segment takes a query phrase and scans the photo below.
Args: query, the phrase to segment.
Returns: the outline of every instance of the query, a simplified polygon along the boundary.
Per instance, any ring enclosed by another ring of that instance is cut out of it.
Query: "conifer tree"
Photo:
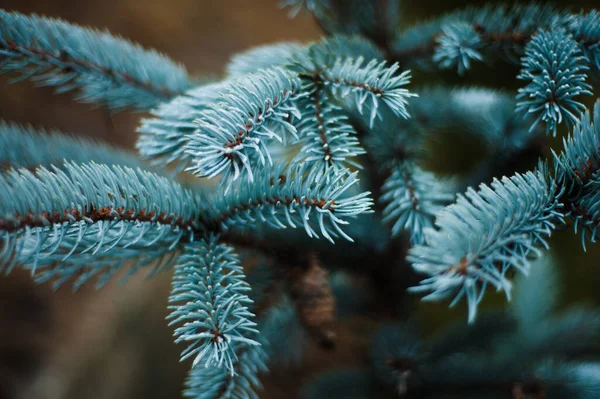
[[[313,43],[284,42],[252,49],[232,57],[221,80],[208,81],[192,77],[168,57],[107,33],[42,16],[0,11],[0,71],[74,94],[76,100],[116,110],[146,111],[138,125],[137,155],[66,134],[5,122],[0,123],[0,272],[27,269],[36,281],[79,286],[93,279],[99,287],[116,275],[128,277],[139,271],[154,275],[172,269],[169,324],[190,368],[183,396],[196,399],[260,398],[261,378],[270,367],[302,361],[304,344],[312,340],[324,350],[335,349],[338,328],[352,315],[365,312],[377,327],[361,332],[371,344],[360,366],[326,370],[301,389],[303,398],[358,397],[442,398],[600,398],[600,313],[590,308],[570,307],[557,312],[558,273],[571,273],[552,258],[550,237],[572,225],[584,249],[596,241],[600,220],[600,101],[588,107],[600,69],[600,11],[571,11],[543,4],[493,5],[466,8],[414,24],[405,22],[400,1],[285,0],[291,15],[309,11],[323,29],[323,39]],[[417,301],[405,291],[419,294],[423,300],[465,305],[464,318],[427,339]],[[435,143],[459,136],[484,154],[463,170],[437,167]],[[501,68],[509,64],[519,67],[516,92],[469,86],[469,74],[476,68]],[[500,311],[479,311],[490,287],[512,301]],[[453,88],[435,81],[441,69],[455,74],[465,85]],[[563,144],[543,151],[559,133]]]

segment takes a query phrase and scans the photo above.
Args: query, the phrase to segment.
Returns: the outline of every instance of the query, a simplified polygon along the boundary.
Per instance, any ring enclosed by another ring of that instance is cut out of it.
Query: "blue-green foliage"
[[[293,69],[298,72],[303,82],[303,89],[308,95],[298,102],[302,117],[297,126],[300,140],[303,145],[297,158],[300,161],[314,163],[317,167],[341,169],[360,166],[353,159],[365,152],[358,140],[356,132],[344,112],[344,108],[368,114],[371,127],[377,115],[381,115],[380,102],[397,117],[407,118],[408,114],[406,110],[407,100],[414,95],[403,87],[409,82],[409,72],[399,73],[397,65],[387,66],[380,52],[371,44],[356,37],[334,37],[312,45],[304,51],[295,54]],[[342,100],[342,105],[336,100]]]
[[[550,31],[542,30],[535,34],[525,49],[525,56],[522,61],[523,69],[518,78],[529,82],[526,86],[519,90],[517,112],[539,114],[533,125],[532,129],[541,121],[546,122],[546,131],[556,135],[557,127],[564,120],[567,126],[572,126],[577,119],[579,113],[585,109],[584,105],[574,98],[584,95],[591,95],[591,86],[585,82],[586,78],[585,72],[589,69],[587,62],[573,36],[562,29]]]
[[[398,165],[392,172],[382,187],[383,194],[380,200],[387,204],[383,211],[383,221],[392,223],[392,233],[396,235],[403,231],[410,232],[410,239],[413,244],[423,244],[423,230],[433,227],[433,219],[439,211],[454,200],[456,190],[451,183],[436,178],[434,174],[423,170],[419,167],[409,162],[405,162]]]
[[[600,166],[600,155],[598,151],[600,147],[600,102],[596,102],[593,111],[593,119],[591,111],[586,111],[575,125],[572,133],[563,140],[564,149],[559,153],[554,153],[555,170],[556,180],[563,185],[570,191],[574,189],[573,185],[585,185],[589,179],[593,177]]]
[[[600,147],[600,102],[596,102],[593,112],[593,119],[589,110],[584,114],[575,126],[572,134],[564,140],[564,150],[558,154],[554,153],[555,173],[557,179],[565,189],[563,196],[565,207],[565,214],[573,219],[575,232],[581,230],[582,245],[585,249],[585,241],[595,242],[600,214],[600,198],[598,188],[600,184],[597,173],[600,168],[600,155],[598,151]]]
[[[227,194],[218,192],[210,201],[213,206],[207,212],[205,225],[217,224],[224,230],[233,229],[254,228],[257,223],[264,223],[276,229],[302,227],[311,238],[321,235],[330,241],[339,236],[351,241],[353,240],[342,230],[341,226],[348,224],[350,219],[360,214],[368,213],[372,203],[368,192],[359,193],[354,195],[349,191],[358,182],[356,173],[337,173],[332,169],[324,171],[317,168],[310,168],[305,164],[282,165],[264,170],[261,175],[253,180],[246,178],[236,184],[236,189]]]
[[[476,33],[472,24],[465,22],[458,22],[454,24],[449,24],[442,27],[442,34],[435,40],[438,44],[433,57],[433,61],[439,64],[442,69],[448,69],[452,68],[456,69],[460,75],[464,74],[466,70],[469,70],[472,61],[482,61],[482,56],[479,50],[482,45],[481,39]]]
[[[47,132],[43,129],[35,129],[30,126],[25,126],[14,123],[0,121],[0,167],[5,168],[27,168],[34,169],[38,166],[48,166],[53,165],[62,166],[64,162],[69,161],[79,163],[87,162],[91,160],[102,164],[136,167],[144,165],[135,154],[120,150],[102,142],[86,139],[72,135],[64,134],[56,130]]]
[[[292,305],[287,299],[271,307],[266,314],[259,321],[260,336],[258,338],[260,345],[247,345],[237,352],[237,358],[233,362],[234,376],[228,369],[212,367],[207,368],[200,365],[191,369],[188,376],[184,393],[184,397],[205,399],[220,398],[245,399],[254,399],[258,398],[256,391],[262,388],[257,374],[267,373],[267,365],[284,366],[291,363],[296,363],[303,354],[305,334],[299,324]],[[254,297],[254,288],[251,293]]]
[[[185,383],[186,387],[183,393],[184,398],[203,399],[213,399],[217,398],[230,399],[259,399],[255,391],[261,388],[261,385],[257,375],[261,372],[266,372],[265,357],[267,356],[261,346],[251,346],[240,353],[234,363],[237,374],[233,375],[226,370],[215,367],[204,367],[198,366],[191,369]]]
[[[136,132],[140,133],[136,146],[140,154],[151,161],[155,166],[163,166],[174,165],[177,171],[181,171],[188,167],[193,160],[192,156],[185,151],[185,147],[189,140],[189,136],[197,129],[196,119],[201,112],[205,111],[216,101],[220,98],[221,93],[227,86],[227,81],[208,84],[192,89],[168,102],[162,104],[152,111],[153,118],[143,118]]]
[[[236,374],[235,364],[238,360],[238,354],[249,350],[248,346],[258,346],[256,323],[251,320],[255,317],[248,308],[252,302],[247,294],[250,288],[244,277],[243,270],[237,257],[227,245],[217,242],[217,237],[211,236],[196,243],[190,244],[184,247],[175,267],[175,272],[170,300],[172,304],[171,323],[179,325],[175,331],[176,343],[185,342],[189,344],[182,354],[182,361],[190,357],[194,358],[192,367],[213,368],[227,368],[232,375]]]
[[[561,205],[557,199],[555,183],[547,175],[547,168],[542,164],[537,171],[493,181],[490,186],[482,185],[478,193],[470,187],[464,196],[460,194],[456,203],[449,206],[439,213],[435,223],[438,230],[430,229],[425,231],[425,244],[412,247],[409,256],[415,270],[428,276],[419,286],[410,289],[415,292],[427,292],[426,300],[436,300],[453,297],[453,305],[465,296],[468,303],[469,322],[475,320],[477,307],[488,285],[510,297],[511,285],[505,273],[513,270],[528,273],[530,254],[538,252],[538,246],[548,246],[545,240],[562,220]]]
[[[58,93],[76,90],[78,100],[90,103],[99,103],[111,109],[119,109],[129,107],[140,110],[147,110],[191,87],[191,82],[184,68],[155,51],[148,51],[137,45],[106,33],[70,24],[61,20],[34,15],[28,16],[0,10],[0,24],[3,28],[0,34],[0,70],[8,72],[13,71],[20,73],[19,79],[32,79],[42,85],[56,86]]]
[[[198,221],[202,202],[199,196],[175,183],[149,172],[125,167],[90,164],[79,165],[72,163],[59,168],[38,168],[34,173],[25,169],[13,170],[1,176],[0,208],[3,245],[0,255],[0,264],[10,269],[17,262],[26,264],[34,271],[38,265],[48,265],[57,261],[66,261],[66,267],[47,272],[66,280],[77,272],[84,272],[80,279],[86,280],[101,269],[103,258],[115,254],[114,258],[106,259],[106,263],[112,266],[105,272],[110,276],[122,261],[142,254],[142,260],[136,267],[144,264],[144,257],[148,262],[168,255],[182,239],[188,239],[199,226]],[[98,264],[90,263],[90,254],[98,258]]]
[[[461,43],[460,52],[454,52],[455,66],[460,67],[458,54],[477,54],[483,61],[493,61],[499,59],[505,59],[518,64],[519,57],[530,37],[539,29],[548,29],[552,27],[567,26],[571,18],[570,14],[546,3],[512,4],[488,4],[481,7],[469,7],[446,14],[404,29],[397,37],[393,44],[394,57],[407,65],[430,70],[439,66],[445,67],[449,59],[445,57],[434,60],[441,47]],[[463,67],[469,66],[463,63]]]
[[[584,309],[574,309],[562,316],[551,316],[555,281],[532,260],[551,234],[569,217],[584,241],[595,242],[600,218],[600,103],[595,104],[593,120],[577,96],[592,94],[588,79],[600,69],[600,12],[574,13],[539,4],[466,8],[402,30],[400,1],[286,1],[283,5],[311,11],[329,36],[314,44],[281,43],[254,48],[232,58],[223,81],[199,83],[165,57],[115,37],[53,19],[0,11],[0,71],[14,71],[61,92],[75,90],[82,101],[103,105],[110,109],[130,108],[152,112],[140,122],[137,150],[156,167],[175,170],[171,180],[145,170],[137,158],[103,145],[10,124],[0,124],[0,192],[0,270],[9,272],[15,265],[31,271],[38,281],[83,283],[97,275],[99,285],[123,270],[125,278],[144,266],[153,274],[174,266],[171,323],[176,325],[176,342],[188,343],[181,359],[193,359],[184,395],[191,398],[257,398],[258,378],[268,364],[282,366],[301,360],[311,332],[331,323],[332,311],[339,319],[365,313],[376,322],[408,307],[388,298],[402,292],[412,277],[405,274],[406,259],[424,279],[409,291],[427,294],[425,300],[451,299],[453,305],[466,297],[469,325],[454,326],[429,343],[412,323],[385,327],[376,336],[371,367],[329,373],[303,392],[307,395],[380,396],[379,390],[389,384],[399,396],[481,398],[481,394],[594,399],[599,394],[598,367],[593,358],[580,359],[581,353],[591,353],[600,331],[600,317]],[[517,96],[484,88],[425,87],[414,94],[408,90],[412,68],[453,69],[463,76],[475,62],[488,66],[493,62],[520,63],[525,84]],[[483,153],[463,175],[446,178],[427,170],[436,161],[435,144],[449,134]],[[554,134],[562,121],[574,130],[554,158],[553,174],[543,160],[529,173],[516,164],[524,154],[539,156],[544,143],[543,126]],[[510,296],[514,271],[526,276],[533,267],[532,279],[519,281],[518,300],[510,313],[474,316],[488,286]],[[288,267],[302,271],[308,257],[345,270],[340,288],[326,279],[298,283]],[[176,181],[181,171],[218,180],[220,185],[188,189]],[[342,297],[336,308],[328,296],[322,305],[310,300],[311,289],[317,298],[327,292]],[[369,305],[380,295],[386,302],[371,315]],[[257,256],[246,280],[243,262]],[[463,195],[455,195],[460,188],[477,184]],[[351,311],[339,311],[349,302]]]
[[[514,113],[515,99],[504,93],[482,88],[456,89],[435,86],[418,90],[419,97],[410,102],[408,110],[412,118],[397,120],[386,114],[381,122],[376,122],[365,139],[366,149],[382,175],[386,177],[380,201],[386,205],[383,211],[384,221],[390,223],[394,235],[408,231],[414,244],[422,244],[423,228],[432,226],[435,215],[442,208],[452,202],[459,187],[458,182],[452,182],[425,170],[420,165],[426,157],[425,141],[438,139],[448,129],[459,131],[484,144],[490,155],[487,162],[480,166],[479,170],[487,173],[488,163],[501,162],[512,154],[525,148],[539,133],[529,130],[531,120],[522,120]],[[473,178],[481,178],[482,173],[478,172]]]
[[[326,170],[331,167],[341,170],[351,166],[360,167],[352,158],[365,153],[359,142],[354,128],[340,106],[336,105],[330,95],[323,91],[321,87],[314,86],[309,97],[301,100],[298,105],[302,109],[303,117],[297,126],[302,138],[302,146],[296,160],[311,163]]]
[[[590,62],[590,63],[596,70],[600,70],[600,12],[596,10],[592,10],[586,13],[582,11],[578,14],[572,16],[569,22],[569,30],[580,44],[586,57]]]
[[[280,68],[274,68],[257,72],[230,84],[216,103],[211,104],[210,109],[204,112],[198,123],[199,127],[197,131],[190,135],[185,151],[194,159],[190,171],[201,177],[214,177],[223,172],[223,182],[228,187],[242,175],[247,175],[253,181],[253,168],[257,165],[271,165],[272,163],[265,141],[275,139],[283,143],[290,137],[297,137],[296,129],[288,120],[292,118],[301,119],[301,114],[296,105],[297,100],[301,96],[300,89],[301,84],[298,77]]]
[[[312,80],[312,85],[323,86],[332,92],[335,96],[344,97],[350,96],[353,104],[360,113],[369,110],[371,125],[377,115],[380,102],[384,104],[398,117],[407,118],[406,104],[409,98],[415,96],[404,87],[410,82],[410,71],[398,73],[399,67],[396,63],[389,66],[386,62],[375,59],[367,60],[362,57],[354,58],[337,58],[327,51],[329,47],[317,44],[309,49],[306,53],[301,53],[297,58],[297,68],[301,75],[308,75]]]

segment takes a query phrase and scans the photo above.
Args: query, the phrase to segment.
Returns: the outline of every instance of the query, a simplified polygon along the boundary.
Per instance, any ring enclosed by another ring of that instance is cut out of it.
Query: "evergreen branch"
[[[182,354],[181,360],[193,357],[192,369],[201,363],[204,368],[227,368],[233,377],[236,371],[234,366],[238,359],[237,353],[248,346],[260,345],[256,340],[258,332],[255,328],[256,324],[252,320],[254,316],[247,307],[252,303],[247,294],[250,289],[238,259],[230,247],[217,242],[217,236],[211,236],[197,243],[190,244],[185,247],[175,268],[172,293],[169,302],[175,304],[169,307],[173,310],[169,317],[172,321],[169,325],[178,324],[179,326],[175,331],[176,343],[185,342],[190,343]]]
[[[482,45],[481,39],[471,24],[464,22],[458,22],[453,24],[449,24],[442,27],[442,34],[436,40],[437,45],[433,57],[433,61],[440,65],[440,69],[447,69],[454,68],[458,70],[458,74],[462,75],[469,69],[472,61],[482,61],[482,56],[479,50]]]
[[[152,111],[153,118],[142,119],[141,124],[136,131],[140,134],[135,147],[143,157],[151,160],[152,164],[165,167],[174,164],[177,173],[188,167],[193,162],[193,157],[184,150],[189,141],[189,136],[195,132],[198,127],[196,120],[205,111],[211,109],[212,104],[219,100],[223,90],[227,89],[228,81],[224,81],[204,85],[188,91],[183,95],[175,98],[168,103],[164,103]]]
[[[220,193],[210,202],[213,206],[204,222],[210,229],[226,231],[231,229],[253,227],[259,222],[267,224],[276,229],[303,226],[309,237],[319,237],[317,230],[332,243],[335,237],[341,236],[348,240],[353,241],[339,226],[349,224],[348,219],[364,213],[369,213],[372,202],[367,192],[347,196],[348,191],[358,183],[357,173],[337,173],[333,169],[325,170],[311,168],[306,164],[292,164],[289,166],[281,165],[265,171],[253,181],[246,179],[238,183],[235,189],[227,194]]]
[[[164,178],[143,170],[93,164],[85,165],[67,164],[62,168],[38,168],[35,174],[26,170],[13,170],[0,178],[3,189],[0,194],[0,227],[3,243],[0,259],[0,264],[10,269],[15,262],[28,264],[34,272],[37,265],[66,260],[73,256],[95,254],[100,257],[117,248],[143,249],[160,243],[162,250],[158,254],[164,254],[174,248],[183,237],[191,236],[194,230],[201,230],[198,221],[202,206],[199,196]]]
[[[579,191],[578,186],[584,186],[600,169],[600,101],[597,101],[594,106],[593,113],[593,119],[589,110],[582,114],[574,127],[572,134],[563,140],[564,150],[558,154],[554,153],[555,175],[557,182],[568,189],[567,193],[571,193]]]
[[[592,95],[591,86],[585,82],[586,77],[585,71],[589,69],[586,60],[572,35],[562,30],[546,31],[542,30],[535,34],[525,49],[525,56],[522,61],[523,68],[518,78],[529,82],[525,88],[519,89],[517,111],[521,113],[534,113],[539,115],[533,124],[532,129],[541,121],[546,122],[546,131],[556,135],[557,126],[564,120],[568,127],[576,122],[579,112],[585,110],[585,106],[574,98],[583,95]]]
[[[328,51],[328,45],[318,44],[297,55],[295,69],[309,82],[306,84],[322,85],[330,90],[335,97],[345,98],[350,95],[352,105],[362,114],[364,108],[369,108],[371,125],[377,115],[380,102],[386,105],[396,116],[404,118],[409,117],[406,107],[409,98],[416,96],[404,88],[410,81],[410,71],[398,73],[398,64],[387,66],[386,62],[373,59],[364,65],[365,59],[361,57],[355,58],[333,58]]]
[[[271,68],[275,66],[283,66],[289,64],[294,58],[295,54],[303,50],[304,46],[295,42],[281,42],[273,44],[255,47],[237,54],[232,57],[226,67],[227,75],[230,77],[242,76],[263,69]]]
[[[581,46],[583,50],[585,57],[589,60],[591,65],[595,67],[596,70],[600,70],[600,12],[596,10],[590,10],[587,14],[583,12],[571,16],[568,27],[568,31],[571,32]]]
[[[248,75],[236,82],[230,84],[218,103],[214,105],[202,115],[196,132],[189,136],[189,141],[185,148],[188,155],[193,158],[193,164],[189,169],[200,177],[214,177],[223,172],[223,183],[228,187],[243,174],[248,175],[251,182],[254,178],[252,168],[256,163],[271,164],[271,159],[264,140],[274,139],[284,142],[288,134],[296,137],[296,128],[288,122],[292,117],[301,118],[295,102],[301,97],[299,79],[294,75],[280,68],[273,68]]]
[[[365,153],[359,142],[354,129],[348,122],[340,107],[333,103],[320,84],[314,86],[314,88],[309,97],[301,100],[299,104],[303,117],[297,125],[300,139],[303,144],[297,159],[306,162],[313,163],[320,167],[327,169],[331,167],[342,172],[347,166],[361,167],[349,159]]]
[[[423,230],[433,227],[433,221],[438,212],[454,200],[456,191],[452,184],[438,179],[434,175],[409,162],[398,165],[392,172],[391,176],[387,179],[382,188],[383,193],[380,199],[386,206],[383,211],[383,222],[392,223],[392,234],[397,235],[404,230],[409,233],[411,242],[418,245],[424,243]]]
[[[226,370],[215,367],[195,367],[190,370],[185,383],[186,387],[182,397],[196,399],[260,399],[255,391],[262,388],[260,381],[258,379],[257,374],[266,371],[266,354],[261,346],[252,346],[242,350],[238,358],[234,363],[237,375],[233,375]]]
[[[192,85],[185,69],[164,56],[152,50],[145,50],[140,46],[106,33],[70,24],[61,20],[34,15],[30,16],[0,10],[0,70],[21,72],[21,79],[31,79],[43,85],[56,86],[58,93],[78,90],[77,100],[89,103],[99,103],[111,109],[119,109],[129,107],[139,110],[146,110],[187,90]]]
[[[600,182],[596,176],[590,180],[579,194],[573,198],[567,198],[565,201],[567,207],[566,211],[566,215],[570,217],[574,223],[574,232],[577,233],[580,229],[582,247],[586,250],[586,241],[592,243],[596,242],[596,238],[598,233],[598,228],[600,225],[600,209],[598,209],[600,202],[600,196],[598,189]]]
[[[221,368],[211,367],[207,368],[195,367],[190,371],[186,384],[187,388],[184,392],[184,397],[199,399],[216,399],[225,398],[248,399],[258,399],[256,391],[262,388],[256,374],[267,372],[266,363],[284,366],[293,362],[297,362],[303,354],[305,347],[305,340],[302,328],[298,324],[295,310],[290,300],[286,298],[279,303],[270,307],[267,313],[259,322],[261,346],[247,346],[241,349],[237,361],[233,362],[236,375],[232,376],[228,371]]]
[[[582,115],[576,124],[571,135],[563,140],[564,148],[562,152],[558,154],[554,153],[554,171],[557,182],[566,189],[560,198],[565,207],[564,213],[574,221],[574,232],[581,230],[582,245],[585,250],[585,241],[596,242],[597,229],[600,224],[600,214],[598,208],[600,198],[597,193],[598,181],[598,173],[600,165],[600,102],[596,102],[593,111],[593,120],[591,114],[588,110]]]
[[[405,118],[409,117],[406,107],[409,98],[417,96],[403,87],[410,82],[410,72],[406,71],[394,76],[399,68],[397,64],[387,67],[385,62],[378,62],[374,60],[363,66],[363,59],[359,58],[357,60],[349,59],[344,61],[338,60],[331,68],[318,74],[317,78],[330,88],[334,94],[343,97],[351,94],[357,109],[362,114],[363,104],[371,108],[371,125],[377,114],[380,100],[395,114],[399,117]],[[370,104],[366,101],[370,99]]]
[[[456,11],[416,25],[407,29],[399,35],[393,46],[393,58],[405,66],[412,66],[429,71],[437,67],[446,68],[457,65],[460,74],[469,68],[470,59],[484,60],[488,61],[503,57],[510,63],[517,64],[527,45],[538,30],[557,31],[564,29],[581,46],[584,55],[596,69],[600,69],[600,31],[598,24],[600,14],[595,9],[587,13],[572,14],[548,4],[531,3],[511,5],[486,5],[480,8],[472,7]]]
[[[459,196],[458,201],[438,213],[436,221],[437,230],[429,229],[424,232],[426,245],[415,246],[408,254],[415,270],[429,276],[417,287],[411,288],[412,292],[431,292],[423,299],[438,300],[454,296],[453,305],[464,296],[468,301],[470,323],[475,319],[477,307],[488,285],[503,291],[509,298],[511,285],[506,276],[507,271],[514,269],[526,274],[529,267],[528,255],[539,251],[536,247],[540,245],[547,247],[545,238],[549,237],[557,222],[562,222],[561,205],[556,198],[557,189],[554,182],[548,178],[546,167],[542,164],[537,171],[493,181],[490,187],[482,184],[479,192],[469,188],[465,196]]]
[[[436,62],[441,61],[443,67],[450,66],[449,59],[453,59],[459,70],[465,70],[468,65],[461,61],[459,54],[472,56],[476,55],[475,59],[493,59],[504,56],[514,63],[519,60],[515,55],[522,54],[525,46],[537,29],[548,29],[556,27],[567,27],[571,15],[550,5],[531,3],[532,4],[500,5],[491,4],[480,7],[468,7],[416,25],[407,29],[398,36],[393,46],[395,59],[403,65],[411,65],[428,70],[436,67]],[[454,58],[439,57],[450,48],[458,49],[455,44],[461,43],[459,51]],[[434,60],[436,53],[438,59]]]
[[[132,167],[140,166],[142,162],[136,155],[113,147],[104,143],[83,138],[69,135],[56,131],[47,132],[41,128],[37,130],[30,126],[25,126],[10,122],[0,121],[0,169],[19,168],[26,168],[34,172],[37,166],[63,165],[65,161],[71,161],[77,163],[87,162],[91,159],[104,164],[115,164]]]

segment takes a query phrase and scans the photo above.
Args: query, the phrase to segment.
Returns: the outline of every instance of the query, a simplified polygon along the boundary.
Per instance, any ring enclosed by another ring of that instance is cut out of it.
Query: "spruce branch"
[[[380,201],[386,204],[383,213],[383,221],[392,224],[392,234],[397,235],[403,231],[410,233],[410,241],[414,244],[424,244],[423,230],[433,227],[433,221],[438,212],[454,200],[456,189],[449,181],[440,180],[433,174],[424,170],[410,162],[404,162],[395,167],[383,186]]]
[[[34,15],[30,16],[0,10],[0,70],[7,72],[15,71],[21,74],[18,80],[31,79],[42,85],[55,86],[58,93],[77,91],[77,99],[84,102],[101,104],[111,109],[133,108],[137,110],[146,110],[185,91],[191,87],[191,81],[183,67],[176,64],[165,56],[104,32],[71,24],[61,20]]]
[[[260,345],[256,339],[258,334],[256,323],[252,321],[254,315],[247,309],[252,302],[247,294],[250,290],[237,256],[233,253],[231,248],[217,241],[217,236],[210,236],[198,242],[185,246],[175,268],[172,293],[169,300],[172,304],[171,323],[180,326],[175,330],[176,342],[188,342],[188,346],[182,354],[181,360],[193,357],[192,369],[201,363],[201,367],[227,368],[233,377],[236,372],[234,365],[238,360],[237,352],[248,346]]]
[[[397,38],[394,44],[394,58],[404,66],[415,66],[422,69],[429,70],[436,68],[438,64],[443,67],[447,67],[449,58],[438,56],[451,48],[459,49],[456,44],[461,43],[460,51],[454,53],[454,59],[460,71],[469,64],[458,63],[460,54],[477,55],[475,59],[492,60],[502,58],[514,63],[518,63],[518,56],[522,54],[525,46],[538,29],[548,29],[568,26],[570,14],[551,5],[533,3],[528,4],[503,5],[489,4],[482,7],[470,7],[452,12],[405,29]],[[436,53],[439,58],[434,60]]]
[[[200,177],[214,177],[223,172],[222,182],[228,189],[233,181],[246,174],[252,182],[254,178],[253,167],[258,164],[269,166],[272,162],[265,141],[275,139],[284,143],[289,135],[296,137],[296,129],[288,120],[301,117],[295,101],[302,96],[300,91],[301,83],[295,75],[278,67],[251,74],[230,84],[221,97],[219,102],[212,105],[210,109],[204,112],[198,122],[198,130],[190,135],[185,150],[188,155],[193,158],[193,163],[189,170]]]
[[[143,118],[136,132],[140,133],[136,146],[142,157],[150,160],[153,165],[166,167],[174,164],[176,172],[186,169],[193,161],[193,156],[184,150],[189,141],[189,136],[195,132],[198,127],[196,120],[216,102],[220,99],[222,93],[228,86],[228,81],[222,81],[203,85],[190,90],[166,103],[160,105],[152,111],[152,118]]]
[[[579,186],[585,186],[596,174],[600,168],[600,101],[597,101],[593,108],[593,114],[588,110],[581,115],[574,127],[572,134],[563,139],[563,151],[554,154],[555,176],[558,183],[567,188],[567,192],[571,193],[579,191]]]
[[[298,322],[294,307],[289,299],[285,298],[269,308],[266,315],[259,322],[260,335],[258,339],[262,342],[260,346],[246,346],[239,351],[237,360],[233,364],[236,374],[232,376],[228,370],[221,368],[214,368],[195,367],[190,370],[186,383],[186,387],[183,396],[196,399],[219,399],[224,398],[247,399],[258,399],[257,391],[262,388],[258,374],[267,372],[267,364],[284,366],[294,361],[298,361],[303,354],[304,344],[304,336]]]
[[[389,66],[386,62],[373,59],[365,64],[365,59],[360,56],[356,58],[335,58],[327,51],[328,45],[316,44],[303,53],[299,53],[296,59],[295,70],[307,80],[307,84],[322,85],[331,91],[334,96],[347,100],[362,114],[365,107],[370,111],[371,125],[377,115],[380,103],[385,104],[397,117],[409,118],[406,108],[408,100],[416,95],[409,92],[405,87],[410,81],[410,71],[399,72],[397,63]]]
[[[251,346],[243,350],[234,363],[237,375],[233,375],[223,368],[211,367],[195,367],[190,370],[185,383],[186,387],[183,393],[183,397],[194,399],[223,399],[227,398],[238,399],[257,399],[259,398],[255,391],[260,390],[262,386],[257,376],[260,373],[266,371],[266,354],[261,346]]]
[[[356,132],[339,106],[334,103],[321,84],[315,84],[309,96],[301,100],[299,104],[303,117],[296,127],[303,145],[296,160],[314,164],[325,169],[332,168],[342,171],[349,167],[356,167],[361,168],[359,164],[350,159],[365,153],[356,136]]]
[[[38,168],[35,174],[24,169],[11,171],[0,177],[3,189],[0,194],[0,227],[3,242],[0,263],[4,269],[10,270],[16,262],[26,264],[34,272],[37,266],[76,258],[82,254],[87,261],[92,253],[100,258],[117,249],[116,261],[135,250],[140,251],[144,248],[160,247],[160,251],[149,251],[149,255],[155,253],[162,255],[170,251],[185,237],[191,238],[194,231],[202,229],[198,222],[202,202],[198,195],[167,179],[139,169],[93,164],[78,165],[71,163],[60,168],[54,167],[50,170],[43,167]],[[67,268],[60,273],[68,270],[75,272],[78,268]],[[82,265],[75,259],[75,264]]]
[[[0,169],[19,168],[24,168],[34,171],[39,166],[49,167],[51,165],[61,166],[66,162],[84,163],[92,159],[96,162],[110,165],[117,164],[122,166],[135,167],[142,166],[142,161],[136,155],[100,142],[62,133],[56,130],[48,131],[10,122],[0,121]]]
[[[437,300],[454,297],[452,304],[456,304],[461,298],[466,297],[469,311],[469,323],[474,321],[478,305],[488,285],[502,291],[510,298],[511,285],[505,274],[511,269],[527,274],[529,266],[529,256],[539,252],[538,246],[548,247],[545,240],[563,219],[560,209],[562,205],[556,197],[558,191],[554,182],[549,178],[546,166],[541,165],[537,171],[493,181],[490,187],[482,184],[478,192],[470,188],[464,196],[459,195],[457,202],[438,213],[436,224],[437,230],[429,229],[425,231],[425,245],[414,246],[410,251],[408,258],[415,270],[428,276],[419,286],[411,288],[412,292],[430,292],[424,299]]]
[[[542,30],[535,34],[525,49],[525,56],[522,60],[523,68],[518,78],[529,82],[527,86],[519,90],[516,112],[539,114],[531,128],[534,129],[537,124],[543,120],[546,124],[546,131],[556,135],[557,127],[564,120],[568,127],[572,126],[577,120],[578,115],[586,107],[574,98],[583,95],[592,95],[591,87],[586,81],[587,61],[573,37],[564,30],[560,29],[551,31]]]
[[[307,164],[285,164],[265,170],[253,180],[247,178],[239,182],[234,190],[219,193],[210,201],[212,205],[203,224],[214,230],[227,231],[255,227],[257,223],[264,223],[276,229],[302,226],[310,237],[319,238],[319,233],[330,241],[340,236],[350,241],[353,241],[339,226],[349,224],[348,219],[369,212],[372,202],[368,192],[348,194],[358,182],[357,173],[338,173],[331,169],[325,171],[311,167]]]
[[[593,119],[591,114],[588,110],[581,117],[574,127],[572,134],[563,140],[564,148],[561,153],[553,153],[555,169],[554,171],[557,181],[565,190],[560,199],[565,207],[564,211],[566,216],[573,220],[575,232],[581,230],[582,247],[586,248],[585,242],[596,242],[597,229],[600,223],[598,187],[599,186],[598,173],[600,169],[600,155],[599,151],[600,145],[600,102],[596,102],[593,111]]]
[[[472,61],[482,61],[482,56],[479,50],[482,45],[481,39],[471,24],[463,22],[445,25],[442,29],[442,34],[436,40],[437,45],[433,57],[433,61],[439,64],[441,69],[448,69],[453,68],[457,69],[459,75],[463,75],[470,67]]]
[[[571,15],[568,26],[568,31],[572,33],[582,48],[585,56],[596,71],[600,69],[600,12],[596,10],[591,10],[587,13],[582,11],[578,14]]]

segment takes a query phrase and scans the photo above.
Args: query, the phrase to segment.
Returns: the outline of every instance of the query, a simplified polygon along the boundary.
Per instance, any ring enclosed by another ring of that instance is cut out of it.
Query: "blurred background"
[[[170,277],[167,272],[150,280],[138,275],[123,286],[115,280],[97,292],[91,283],[74,294],[67,284],[55,293],[48,285],[35,286],[28,275],[15,273],[0,279],[0,398],[46,399],[155,398],[179,398],[188,364],[178,363],[180,349],[172,343],[172,329],[166,325],[167,300],[170,289]],[[277,0],[0,0],[0,8],[63,18],[71,22],[102,28],[167,54],[175,60],[184,64],[192,75],[219,77],[230,55],[253,46],[287,40],[306,42],[320,38],[320,31],[310,16],[302,14],[291,21]],[[0,80],[0,119],[46,127],[104,140],[131,149],[136,141],[135,126],[142,115],[125,112],[116,114],[73,102],[71,95],[54,95],[51,88],[36,88],[29,82],[9,85],[10,77],[2,76]],[[274,370],[265,380],[263,398],[294,398],[297,386],[307,381],[312,372],[337,364],[353,363],[366,353],[366,343],[353,338],[362,327],[358,322],[339,334],[342,338],[336,352],[324,355],[318,348],[310,346],[307,351],[306,362],[288,371]],[[600,304],[596,288],[600,280],[597,270],[598,248],[589,250],[585,261],[576,236],[557,253],[569,271],[565,276],[568,294],[571,298]],[[479,1],[422,0],[406,4],[407,20],[435,15],[453,8],[483,2]],[[598,6],[597,0],[554,2],[576,8]],[[446,314],[446,305],[423,307],[426,312]],[[492,81],[496,87],[504,87],[515,82]]]

